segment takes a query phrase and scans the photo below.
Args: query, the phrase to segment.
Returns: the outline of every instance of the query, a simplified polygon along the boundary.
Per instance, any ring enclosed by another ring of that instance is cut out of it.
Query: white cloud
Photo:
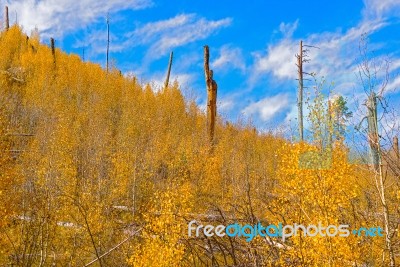
[[[388,83],[386,87],[386,91],[389,92],[396,92],[400,90],[400,76],[397,76],[396,78]]]
[[[279,43],[275,45],[271,45],[268,47],[266,55],[263,53],[257,52],[253,54],[255,61],[254,65],[253,78],[257,79],[259,75],[260,76],[264,73],[270,73],[279,79],[295,79],[296,75],[295,58],[296,45],[292,40],[284,39]]]
[[[181,87],[186,87],[191,85],[194,79],[194,75],[193,74],[185,73],[179,73],[171,76],[171,81],[177,81]]]
[[[317,73],[319,77],[323,76],[327,77],[329,81],[334,81],[338,84],[355,80],[354,72],[359,54],[358,47],[359,41],[363,33],[372,33],[384,27],[386,23],[379,21],[370,21],[361,23],[355,27],[351,28],[345,32],[325,32],[312,34],[303,39],[303,45],[311,45],[319,48],[315,48],[303,47],[308,50],[308,58],[310,61],[304,64],[303,70],[309,73],[313,72]],[[269,45],[266,51],[258,52],[253,53],[254,61],[250,78],[250,83],[254,84],[262,77],[268,74],[277,79],[283,81],[294,81],[297,77],[297,60],[295,55],[299,53],[299,46],[300,40],[292,38],[290,34],[274,44]]]
[[[221,113],[226,113],[232,111],[232,110],[235,106],[235,100],[232,96],[228,95],[226,96],[224,96],[219,99],[218,100],[218,112]]]
[[[252,74],[250,77],[251,84],[255,82],[265,73],[270,73],[278,79],[288,79],[292,80],[296,79],[295,55],[298,51],[298,41],[293,40],[292,35],[298,26],[299,22],[297,19],[294,23],[288,23],[280,22],[279,30],[283,35],[281,41],[276,44],[272,44],[268,46],[266,54],[265,51],[261,52],[253,52],[254,64]]]
[[[286,37],[291,37],[296,29],[298,28],[299,21],[298,19],[293,23],[289,23],[281,22],[280,26],[279,27],[280,32]]]
[[[141,27],[130,33],[126,34],[128,36],[140,36],[141,38],[137,40],[144,44],[153,41],[154,37],[168,30],[183,26],[188,23],[194,15],[188,15],[182,14],[175,17],[165,20],[147,23]]]
[[[389,14],[390,13],[396,15],[400,15],[400,2],[397,0],[364,0],[364,4],[365,6],[363,11],[363,15],[364,15],[366,19],[373,18],[381,18]]]
[[[276,114],[283,110],[287,108],[289,102],[287,94],[279,94],[272,97],[267,97],[257,102],[252,103],[248,106],[242,110],[242,113],[247,116],[253,116],[255,115],[260,117],[264,121],[268,121],[272,119]]]
[[[109,11],[110,15],[120,10],[135,9],[133,10],[146,8],[152,5],[151,0],[115,0],[111,1],[103,0],[86,0],[82,1],[62,0],[15,0],[6,2],[9,7],[10,13],[17,13],[19,22],[28,33],[37,26],[43,37],[60,37],[68,33],[84,28],[100,19],[106,20],[106,16]]]
[[[235,104],[233,100],[229,99],[224,99],[220,101],[219,100],[218,110],[222,112],[227,112],[231,110],[234,106],[234,104]]]
[[[285,119],[283,123],[287,124],[292,123],[296,121],[297,124],[298,112],[298,106],[296,105],[292,105],[289,112],[287,112]],[[303,111],[307,112],[308,110],[306,109]],[[304,113],[303,115],[305,115]]]
[[[119,33],[111,31],[110,53],[124,52],[128,49],[134,49],[138,46],[143,46],[145,52],[140,65],[135,67],[142,69],[142,72],[147,72],[150,63],[159,58],[165,57],[167,62],[169,54],[173,49],[194,42],[205,39],[220,29],[229,26],[231,22],[230,18],[215,20],[208,20],[195,14],[181,14],[168,19],[150,22],[141,25],[137,24],[136,29],[132,31]],[[86,47],[90,44],[89,54],[93,59],[97,56],[105,54],[107,37],[104,31],[97,28],[90,29],[81,40],[77,40],[73,45],[74,48],[79,48]],[[172,68],[179,72],[187,72],[189,68],[196,64],[201,63],[203,59],[201,53],[195,52],[190,52],[183,55],[176,53],[174,56],[174,62],[181,62]]]
[[[355,80],[354,82],[344,82],[340,83],[334,87],[336,89],[333,91],[337,92],[339,92],[342,94],[349,95],[354,92],[354,89],[358,87],[356,86],[360,86],[356,83],[356,77],[355,75],[353,80]]]
[[[400,59],[397,59],[391,62],[390,63],[390,70],[392,71],[396,71],[394,70],[400,69]]]
[[[242,52],[243,51],[239,48],[232,47],[228,45],[225,45],[221,47],[219,51],[219,55],[211,64],[212,69],[218,70],[237,69],[241,70],[243,72],[245,71],[246,67],[244,58]]]
[[[138,77],[143,84],[148,83],[150,83],[155,91],[157,91],[163,88],[165,83],[166,75],[166,73],[160,72],[158,72],[148,77],[144,77],[142,72],[135,72],[131,71],[126,74],[127,75],[132,75]],[[177,81],[182,89],[184,89],[191,84],[195,78],[193,74],[187,73],[177,73],[175,74],[171,74],[169,81],[170,86],[171,85],[176,81]]]
[[[205,39],[219,29],[230,25],[232,21],[231,17],[218,20],[208,20],[193,14],[182,14],[169,19],[149,23],[145,24],[134,31],[125,36],[131,40],[135,40],[135,44],[150,45],[147,55],[148,58],[155,59],[159,58],[173,49],[193,42]]]

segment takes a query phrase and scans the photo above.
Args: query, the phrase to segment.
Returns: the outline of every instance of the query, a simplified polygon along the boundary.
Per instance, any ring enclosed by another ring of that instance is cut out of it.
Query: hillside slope
[[[384,239],[359,237],[303,239],[300,235],[285,242],[259,237],[248,243],[242,238],[188,236],[188,223],[193,220],[213,225],[237,222],[255,224],[260,221],[267,223],[338,224],[343,222],[352,226],[377,225],[381,221],[373,216],[378,206],[373,186],[362,178],[369,176],[347,163],[345,148],[339,143],[333,153],[332,168],[325,170],[301,169],[298,163],[302,153],[316,149],[308,144],[292,144],[280,138],[265,134],[259,134],[250,127],[228,124],[218,121],[215,147],[211,150],[206,131],[206,117],[193,102],[184,99],[177,84],[156,92],[148,85],[141,85],[135,77],[124,77],[115,68],[107,74],[99,65],[82,61],[77,55],[68,55],[56,48],[54,57],[50,48],[39,43],[38,37],[28,37],[15,25],[0,35],[0,147],[2,151],[0,160],[1,212],[0,266],[83,266],[94,260],[97,266],[320,266],[356,263],[373,263],[381,257]]]

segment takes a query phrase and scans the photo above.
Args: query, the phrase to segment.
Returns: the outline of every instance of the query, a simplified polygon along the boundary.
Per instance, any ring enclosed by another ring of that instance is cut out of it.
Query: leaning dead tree
[[[8,30],[9,28],[9,17],[8,6],[5,6],[5,11],[4,15],[5,23],[5,29]]]
[[[169,84],[169,82],[171,70],[173,58],[173,52],[171,51],[168,65],[167,74],[164,86],[166,88],[168,88]]]
[[[205,78],[207,89],[207,127],[209,135],[209,139],[212,145],[214,142],[215,127],[217,104],[216,106],[217,94],[217,84],[213,78],[213,71],[209,67],[209,48],[206,44],[204,47],[204,62]]]

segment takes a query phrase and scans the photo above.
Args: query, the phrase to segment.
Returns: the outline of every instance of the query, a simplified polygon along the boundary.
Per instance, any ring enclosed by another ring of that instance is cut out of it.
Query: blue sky
[[[203,71],[203,45],[210,45],[211,65],[219,88],[218,95],[219,112],[223,118],[233,121],[252,121],[260,130],[288,129],[296,124],[296,92],[297,88],[295,58],[300,39],[306,44],[320,47],[309,51],[311,62],[304,67],[306,72],[315,72],[320,79],[323,75],[328,82],[334,82],[333,92],[347,97],[351,108],[355,109],[357,103],[366,97],[356,76],[358,59],[358,45],[362,33],[368,33],[370,38],[370,49],[378,59],[388,58],[391,62],[390,79],[385,94],[394,106],[399,106],[400,79],[398,75],[400,67],[400,0],[312,0],[306,1],[290,0],[272,1],[250,0],[245,1],[131,0],[83,0],[79,1],[63,0],[13,0],[0,3],[8,4],[12,18],[17,17],[27,33],[37,26],[43,42],[48,42],[49,37],[55,37],[57,46],[68,52],[81,55],[84,48],[86,59],[104,65],[106,44],[106,15],[110,13],[111,37],[111,59],[123,73],[136,75],[142,83],[150,82],[160,87],[164,79],[170,51],[174,52],[174,62],[172,70],[172,79],[178,79],[186,95],[196,98],[198,104],[204,108],[206,95]],[[394,123],[398,125],[400,121],[398,116]]]

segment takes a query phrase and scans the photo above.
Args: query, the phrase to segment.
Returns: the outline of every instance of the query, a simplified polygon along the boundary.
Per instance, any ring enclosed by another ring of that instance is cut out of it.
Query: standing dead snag
[[[303,63],[306,63],[310,61],[309,57],[308,56],[309,48],[315,48],[319,49],[318,47],[309,45],[303,45],[303,41],[300,41],[300,43],[299,54],[296,54],[297,61],[296,65],[298,69],[298,96],[297,100],[298,110],[298,125],[300,141],[304,141],[304,128],[303,101],[303,92],[305,87],[304,86],[304,80],[308,80],[303,78],[304,74],[311,76],[313,76],[316,74],[304,72],[303,67]]]
[[[377,97],[375,93],[371,92],[366,103],[367,108],[368,112],[367,118],[368,128],[368,140],[370,148],[370,161],[375,171],[379,171],[379,150],[378,148],[379,144],[377,124],[378,124],[377,119]]]
[[[389,67],[389,63],[386,59],[381,67],[377,68],[378,62],[373,59],[371,62],[368,51],[368,39],[366,35],[362,35],[359,46],[360,54],[362,60],[358,67],[360,80],[364,89],[367,94],[367,99],[365,104],[367,108],[367,115],[362,119],[360,125],[366,118],[368,123],[367,130],[367,137],[370,149],[370,159],[373,166],[373,171],[372,175],[375,183],[381,206],[383,213],[383,218],[386,250],[384,256],[387,252],[389,262],[388,266],[395,267],[396,263],[395,249],[393,239],[395,231],[390,214],[389,202],[386,196],[386,192],[389,188],[386,171],[383,167],[382,160],[383,155],[380,140],[382,138],[379,134],[378,123],[377,99],[381,100],[383,94],[387,86],[389,77],[388,73]],[[380,79],[378,74],[380,69],[384,69],[385,75]],[[380,88],[378,93],[374,90],[379,86]]]
[[[209,48],[206,44],[206,46],[204,46],[204,62],[205,78],[207,89],[207,124],[210,141],[212,145],[214,142],[215,125],[216,117],[216,113],[217,105],[216,107],[217,91],[217,84],[213,78],[213,71],[209,69]]]
[[[298,122],[300,141],[304,141],[304,135],[303,137],[304,132],[303,127],[303,80],[303,43],[304,42],[300,41],[300,51],[299,55],[295,56],[297,57],[298,77],[298,84],[299,82],[298,89],[298,100],[297,98],[298,104]]]
[[[107,28],[107,40],[106,57],[106,70],[108,74],[109,71],[109,51],[110,39],[110,35],[109,18],[109,14],[107,14],[107,20],[106,18]]]
[[[334,102],[332,102],[336,100],[330,99],[328,99],[328,117],[327,115],[328,123],[328,132],[327,149],[330,151],[332,151],[333,135],[333,122],[334,118],[332,117],[334,110]]]
[[[5,6],[5,11],[4,15],[5,23],[5,29],[8,30],[9,28],[9,19],[8,6]]]
[[[398,137],[396,136],[394,137],[393,138],[393,145],[394,155],[396,162],[396,164],[399,164],[400,156],[399,152],[399,148]]]
[[[171,50],[169,61],[168,67],[167,74],[164,86],[166,87],[164,88],[168,88],[169,84],[169,81],[172,64],[173,58],[173,53]]]
[[[56,63],[55,50],[55,42],[54,38],[50,38],[51,50],[53,58],[53,62],[55,66]]]

